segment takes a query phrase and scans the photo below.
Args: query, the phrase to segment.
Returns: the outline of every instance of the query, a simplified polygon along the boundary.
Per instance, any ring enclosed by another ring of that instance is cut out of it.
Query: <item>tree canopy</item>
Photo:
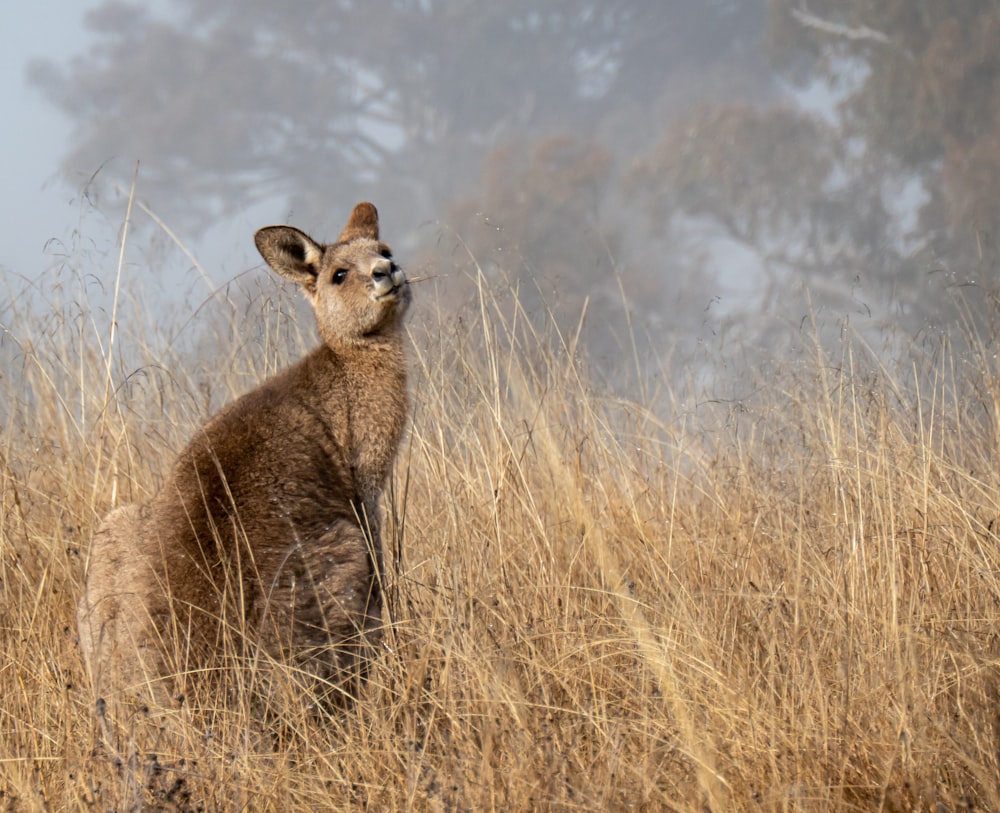
[[[173,0],[168,18],[120,0],[108,0],[87,13],[86,24],[95,37],[92,49],[65,62],[41,61],[31,67],[32,82],[77,123],[76,137],[65,167],[86,177],[109,159],[123,158],[125,167],[142,158],[145,189],[185,218],[185,226],[192,229],[237,207],[274,196],[290,196],[307,209],[311,194],[328,202],[331,188],[349,199],[362,189],[383,188],[417,205],[439,205],[461,193],[461,178],[479,172],[485,147],[506,135],[520,138],[552,130],[592,130],[615,99],[644,105],[660,93],[660,79],[678,62],[705,58],[695,45],[743,38],[746,14],[691,0],[652,4],[626,0],[486,3],[463,0],[376,0],[275,4],[258,0]]]
[[[542,6],[522,0],[499,4],[461,0],[353,0],[275,5],[261,0],[173,0],[159,16],[139,5],[107,0],[87,14],[94,45],[68,61],[36,62],[30,78],[78,126],[66,172],[113,177],[107,162],[143,160],[143,189],[185,229],[196,230],[257,201],[283,200],[308,222],[324,216],[333,202],[373,196],[425,218],[450,217],[472,233],[474,221],[504,225],[504,240],[559,274],[576,268],[583,282],[610,282],[614,268],[635,284],[636,300],[649,309],[669,308],[678,268],[698,266],[705,301],[727,270],[692,244],[722,238],[740,245],[774,284],[803,279],[841,308],[859,284],[898,314],[928,315],[928,271],[945,266],[958,275],[994,267],[993,239],[1000,213],[1000,7],[995,0],[971,0],[958,6],[902,0],[750,0],[736,1],[555,0]],[[689,271],[680,299],[700,285]]]
[[[842,137],[857,139],[898,174],[908,174],[920,180],[927,196],[913,229],[941,251],[956,251],[974,242],[973,235],[993,235],[1000,220],[1000,55],[1000,5],[994,0],[973,0],[959,4],[903,1],[842,0],[811,3],[807,14],[796,0],[772,0],[772,45],[779,64],[787,77],[817,77],[834,84],[846,74],[851,77],[838,109]]]

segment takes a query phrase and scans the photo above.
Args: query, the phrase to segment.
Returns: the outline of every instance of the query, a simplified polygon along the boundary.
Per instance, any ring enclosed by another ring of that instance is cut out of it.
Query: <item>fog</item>
[[[988,37],[999,15],[989,3],[971,3],[963,13],[928,13],[921,19],[855,2],[832,3],[826,16],[807,14],[792,2],[686,0],[504,4],[426,0],[286,4],[177,0],[141,7],[114,0],[90,5],[82,18],[86,40],[76,52],[49,52],[24,66],[29,89],[72,123],[57,171],[81,218],[49,248],[44,268],[11,268],[12,278],[37,280],[39,273],[80,273],[96,291],[111,290],[127,199],[136,184],[126,274],[151,273],[157,295],[192,309],[215,288],[257,266],[250,234],[266,222],[290,222],[321,238],[332,237],[355,201],[370,198],[380,209],[384,233],[416,273],[436,279],[422,289],[445,309],[460,308],[478,273],[497,288],[516,290],[533,314],[571,326],[581,323],[594,363],[610,367],[636,336],[645,356],[690,359],[700,346],[732,343],[773,354],[808,324],[837,336],[846,329],[894,341],[956,324],[955,292],[992,292],[993,177],[1000,178],[996,116],[985,112],[1000,71]]]

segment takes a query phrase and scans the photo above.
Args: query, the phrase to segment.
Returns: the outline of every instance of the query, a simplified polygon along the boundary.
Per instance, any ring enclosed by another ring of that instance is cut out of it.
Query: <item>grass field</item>
[[[1000,388],[993,340],[962,331],[881,357],[850,336],[825,348],[809,342],[758,365],[750,353],[705,357],[709,377],[635,371],[631,399],[616,394],[567,334],[494,299],[489,291],[449,315],[435,314],[433,284],[417,288],[411,353],[415,412],[388,499],[392,627],[358,704],[332,715],[262,709],[240,689],[253,677],[233,671],[229,689],[191,697],[168,729],[152,717],[135,720],[131,752],[104,738],[77,649],[74,613],[92,530],[112,504],[145,497],[159,484],[171,455],[213,410],[301,353],[314,341],[312,322],[298,319],[289,293],[265,284],[257,295],[225,291],[204,307],[171,317],[121,287],[113,337],[108,318],[88,306],[81,282],[26,305],[27,293],[10,298],[0,350],[0,805],[13,810],[317,810],[1000,810],[1000,490],[997,441]],[[619,374],[636,365],[623,351]]]

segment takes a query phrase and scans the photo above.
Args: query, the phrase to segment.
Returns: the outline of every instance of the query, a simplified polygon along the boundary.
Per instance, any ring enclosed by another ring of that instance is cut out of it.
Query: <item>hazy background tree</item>
[[[918,329],[923,320],[947,318],[951,312],[944,286],[976,284],[992,296],[997,257],[994,239],[1000,216],[1000,6],[993,0],[975,0],[961,4],[828,0],[804,4],[797,0],[771,0],[767,44],[778,82],[789,89],[775,104],[708,104],[671,123],[659,145],[642,159],[634,180],[659,226],[666,211],[709,224],[708,231],[734,241],[751,251],[768,279],[780,286],[804,279],[821,302],[848,309],[862,305]]]
[[[874,330],[886,319],[908,319],[912,329],[945,312],[944,283],[970,279],[993,267],[992,235],[1000,212],[1000,126],[998,122],[1000,10],[994,1],[971,0],[958,10],[905,0],[730,1],[556,0],[543,6],[523,0],[500,4],[457,0],[346,0],[275,5],[258,0],[171,0],[160,15],[140,6],[109,0],[87,15],[94,46],[85,54],[34,64],[31,81],[77,123],[75,145],[63,168],[76,183],[123,184],[137,158],[143,161],[141,194],[187,233],[197,234],[251,206],[320,230],[359,197],[380,201],[388,223],[438,223],[411,236],[410,252],[430,251],[453,284],[472,263],[571,315],[587,301],[595,322],[624,300],[657,347],[677,335],[716,335],[722,322],[738,322],[764,336],[776,309],[792,325],[805,314],[806,296],[789,301],[788,291],[808,286],[813,307],[847,314]]]
[[[376,0],[276,5],[260,1],[173,0],[164,17],[138,6],[111,0],[94,7],[85,20],[95,36],[92,49],[65,62],[43,61],[31,67],[32,82],[77,123],[75,147],[65,160],[65,173],[79,184],[92,179],[95,197],[108,182],[126,187],[135,159],[142,159],[141,195],[180,230],[195,234],[233,213],[264,202],[301,223],[324,223],[361,196],[381,201],[388,217],[411,223],[457,216],[472,232],[487,222],[501,226],[494,245],[473,234],[468,242],[488,265],[496,249],[514,250],[540,275],[557,275],[577,266],[576,299],[587,288],[618,289],[612,269],[644,279],[634,301],[652,305],[645,290],[662,287],[664,268],[637,259],[636,252],[611,253],[617,215],[605,223],[603,210],[621,210],[620,180],[632,158],[660,133],[666,120],[712,84],[738,93],[765,80],[758,46],[764,23],[762,2],[728,3],[676,0],[668,3],[614,2],[490,3],[461,0]]]
[[[985,237],[991,246],[1000,214],[1000,104],[1000,5],[994,0],[972,0],[960,4],[916,3],[901,1],[842,0],[811,3],[807,14],[795,0],[771,0],[771,44],[779,65],[788,77],[816,77],[843,88],[837,114],[844,136],[859,140],[896,175],[918,179],[926,195],[912,228],[922,241],[942,252],[965,252]]]
[[[173,0],[168,18],[137,5],[111,0],[97,6],[85,19],[95,36],[93,49],[62,64],[51,61],[32,66],[32,81],[77,122],[76,147],[66,160],[67,172],[88,175],[113,158],[128,174],[134,160],[141,157],[147,193],[193,229],[234,208],[274,196],[289,197],[294,208],[311,217],[310,195],[325,212],[332,188],[347,199],[376,185],[402,196],[401,205],[436,206],[466,192],[467,172],[476,172],[489,146],[511,136],[520,139],[552,129],[592,131],[614,106],[650,103],[676,66],[706,62],[706,54],[744,40],[746,13],[692,0],[662,4],[557,0],[544,6],[523,1],[500,4],[454,0],[380,0],[277,4],[253,0]]]

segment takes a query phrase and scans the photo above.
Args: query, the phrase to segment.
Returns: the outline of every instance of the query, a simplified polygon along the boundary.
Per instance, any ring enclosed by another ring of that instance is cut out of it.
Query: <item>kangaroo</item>
[[[411,298],[408,280],[380,238],[376,207],[359,202],[336,243],[322,245],[292,226],[269,226],[256,231],[255,243],[264,260],[277,273],[301,286],[314,309],[322,344],[303,359],[225,407],[194,435],[177,459],[160,491],[147,502],[119,507],[108,514],[93,537],[83,596],[77,605],[80,648],[99,698],[104,691],[139,691],[186,670],[203,668],[234,631],[243,649],[288,659],[322,681],[340,684],[363,669],[363,652],[377,637],[381,621],[379,499],[403,433],[408,410],[403,323]]]

